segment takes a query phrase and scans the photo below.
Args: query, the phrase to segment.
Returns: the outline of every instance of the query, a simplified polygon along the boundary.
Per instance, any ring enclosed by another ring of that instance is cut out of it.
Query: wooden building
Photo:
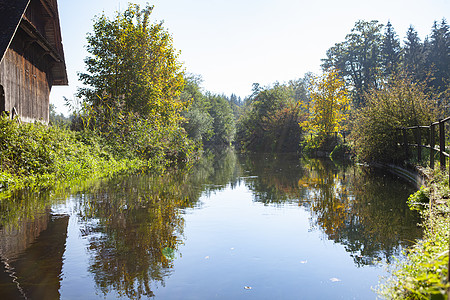
[[[26,122],[38,121],[48,123],[49,119],[49,95],[53,85],[67,85],[68,81],[64,57],[57,4],[57,0],[0,0],[0,112],[5,111],[12,117],[19,115],[21,121]]]

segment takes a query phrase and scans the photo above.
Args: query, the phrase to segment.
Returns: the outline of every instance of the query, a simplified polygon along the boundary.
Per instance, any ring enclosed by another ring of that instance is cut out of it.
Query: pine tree
[[[399,66],[400,62],[401,54],[401,50],[400,43],[393,27],[389,20],[385,29],[385,33],[383,37],[383,41],[381,53],[383,66],[385,75],[390,75],[396,72]]]
[[[408,73],[413,76],[414,79],[419,80],[424,78],[425,72],[425,60],[424,45],[422,44],[417,32],[411,24],[408,30],[406,36],[405,45],[403,50],[404,54],[403,61],[404,59],[404,66]]]
[[[233,104],[237,105],[237,96],[233,93],[232,95],[231,93],[230,99],[230,103]]]
[[[449,26],[444,18],[439,26],[438,22],[434,22],[431,35],[429,47],[430,50],[427,61],[430,67],[430,70],[433,76],[433,79],[431,83],[437,91],[442,91],[447,89],[447,85],[450,79],[450,39]]]

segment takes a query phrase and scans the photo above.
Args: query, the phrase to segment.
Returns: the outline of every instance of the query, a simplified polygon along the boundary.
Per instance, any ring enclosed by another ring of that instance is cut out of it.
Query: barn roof
[[[26,32],[27,35],[38,43],[45,51],[51,55],[55,62],[51,69],[53,80],[52,85],[67,85],[68,83],[60,26],[57,4],[57,0],[0,0],[0,63],[4,56],[12,41],[18,28]],[[35,21],[33,15],[28,11],[34,9],[38,6],[39,10],[39,17],[43,19],[51,20],[45,28],[39,26]]]
[[[31,0],[0,0],[0,63],[9,46],[19,25],[23,15],[30,1]]]

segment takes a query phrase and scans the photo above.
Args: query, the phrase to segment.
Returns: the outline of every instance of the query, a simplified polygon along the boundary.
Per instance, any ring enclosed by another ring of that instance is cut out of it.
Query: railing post
[[[445,171],[446,163],[444,152],[445,150],[445,130],[444,121],[443,123],[441,119],[439,121],[439,130],[440,148],[440,158],[441,170]]]
[[[406,159],[407,159],[409,155],[408,144],[406,130],[405,128],[402,129],[403,137],[403,142],[405,153],[405,155]]]
[[[421,136],[421,133],[420,126],[417,126],[417,151],[418,163],[420,164],[422,156],[421,154],[422,154]]]
[[[435,126],[436,125],[432,124],[430,126],[430,168],[433,169],[434,169],[434,156],[435,138]]]

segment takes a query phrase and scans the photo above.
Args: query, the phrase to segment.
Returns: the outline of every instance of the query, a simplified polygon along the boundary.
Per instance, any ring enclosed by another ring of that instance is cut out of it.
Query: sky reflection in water
[[[218,154],[208,154],[189,174],[175,173],[163,177],[135,176],[113,179],[56,200],[49,194],[39,201],[33,200],[36,195],[20,195],[10,204],[1,203],[2,226],[0,230],[1,254],[4,270],[0,278],[0,298],[7,296],[11,299],[44,295],[64,299],[128,298],[185,299],[373,299],[377,296],[371,291],[384,271],[382,265],[400,253],[402,248],[420,236],[417,215],[409,211],[405,203],[414,188],[391,175],[352,165],[344,165],[322,160],[301,160],[291,155],[235,155],[231,150]],[[32,274],[50,273],[46,280]],[[38,229],[33,233],[25,228],[33,227]]]

